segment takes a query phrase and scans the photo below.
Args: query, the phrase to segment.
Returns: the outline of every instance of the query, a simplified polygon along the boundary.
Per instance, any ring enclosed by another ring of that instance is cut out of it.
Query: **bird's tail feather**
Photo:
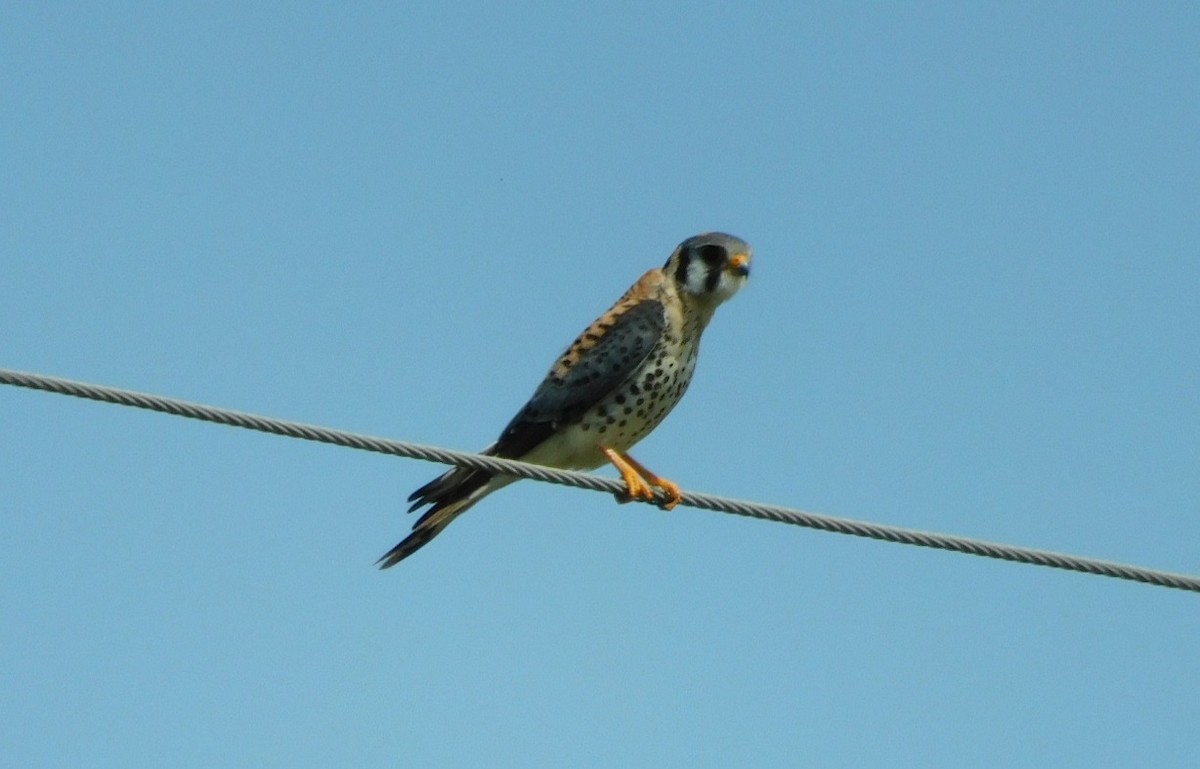
[[[489,472],[464,468],[453,468],[412,493],[408,501],[413,502],[410,513],[426,505],[432,505],[414,524],[412,533],[377,561],[381,569],[389,568],[410,555],[433,539],[457,517],[493,491],[515,480],[508,476],[496,476]],[[481,453],[490,453],[494,446],[490,446]]]

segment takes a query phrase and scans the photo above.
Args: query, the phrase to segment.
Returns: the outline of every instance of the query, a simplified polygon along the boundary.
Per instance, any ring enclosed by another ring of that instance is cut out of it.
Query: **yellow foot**
[[[678,504],[682,496],[680,487],[673,482],[654,474],[626,453],[607,447],[601,447],[602,451],[619,471],[627,487],[626,492],[616,498],[622,503],[638,499],[653,502],[665,510],[671,510]],[[667,500],[659,502],[653,487],[657,487],[666,493]]]

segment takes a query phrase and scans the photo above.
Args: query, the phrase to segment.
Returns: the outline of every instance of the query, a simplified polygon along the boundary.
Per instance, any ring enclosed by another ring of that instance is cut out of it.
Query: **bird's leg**
[[[626,499],[620,501],[640,499],[657,503],[657,497],[652,486],[657,486],[667,493],[668,500],[659,504],[663,509],[670,510],[678,504],[682,495],[678,485],[650,471],[628,454],[608,447],[601,447],[602,451],[621,474],[627,486]]]
[[[654,473],[647,468],[626,452],[624,458],[646,481],[666,492],[668,499],[659,506],[666,510],[670,510],[680,503],[682,495],[679,485]]]
[[[628,457],[615,449],[602,446],[601,450],[613,465],[618,469],[627,488],[624,495],[618,495],[618,502],[627,502],[636,499],[651,501],[655,500],[655,494],[653,489],[631,464],[627,461]]]

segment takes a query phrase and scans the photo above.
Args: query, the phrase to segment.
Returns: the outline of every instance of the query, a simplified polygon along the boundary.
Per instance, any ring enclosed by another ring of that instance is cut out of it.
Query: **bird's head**
[[[672,254],[664,268],[664,272],[674,280],[679,290],[684,294],[713,307],[730,298],[744,285],[748,278],[752,251],[750,246],[744,241],[734,236],[717,231],[694,236],[683,241]]]

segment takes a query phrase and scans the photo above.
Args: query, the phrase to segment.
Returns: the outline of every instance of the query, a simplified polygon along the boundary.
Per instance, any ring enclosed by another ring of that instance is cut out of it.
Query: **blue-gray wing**
[[[661,337],[666,324],[665,312],[661,301],[644,300],[612,319],[611,323],[594,324],[573,345],[542,382],[530,400],[504,430],[495,448],[496,455],[512,458],[520,457],[542,442],[561,425],[575,421],[632,375],[651,353]],[[572,352],[579,351],[572,361]]]

